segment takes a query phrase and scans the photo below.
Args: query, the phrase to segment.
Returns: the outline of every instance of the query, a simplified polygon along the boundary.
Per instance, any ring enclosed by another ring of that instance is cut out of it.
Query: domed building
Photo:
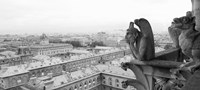
[[[45,35],[47,34],[42,34],[40,37],[40,44],[43,45],[48,45],[49,44],[49,40],[47,36]]]

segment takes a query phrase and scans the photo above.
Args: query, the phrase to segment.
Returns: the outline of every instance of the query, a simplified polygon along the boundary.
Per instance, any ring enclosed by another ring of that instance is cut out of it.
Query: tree
[[[67,43],[72,44],[73,47],[83,47],[79,41],[66,41],[63,43]]]
[[[49,43],[62,43],[62,40],[57,38],[53,38],[55,39],[49,39]]]
[[[92,42],[89,46],[91,47],[100,46],[105,46],[103,42],[101,41],[96,41]]]

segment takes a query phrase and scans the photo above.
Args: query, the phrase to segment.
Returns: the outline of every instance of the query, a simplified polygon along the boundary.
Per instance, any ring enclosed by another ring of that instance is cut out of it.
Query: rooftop
[[[15,75],[29,72],[22,66],[20,65],[18,66],[13,66],[2,68],[0,71],[0,77],[6,77]]]
[[[51,58],[47,56],[39,55],[37,56],[36,56],[33,58],[38,60],[38,61],[26,64],[28,65],[28,68],[26,69],[30,69],[28,70],[33,69],[40,68],[53,65],[60,64],[62,62],[61,58],[57,57],[53,57]]]
[[[100,46],[96,46],[95,49],[101,49],[105,50],[112,49],[112,47],[108,47]]]
[[[87,54],[91,52],[84,50],[73,50],[68,52],[73,53],[83,54]]]
[[[49,81],[54,81],[46,86],[48,87],[46,88],[50,89],[62,86],[62,85],[66,85],[80,80],[83,79],[88,78],[90,76],[95,75],[100,73],[111,74],[109,75],[114,75],[122,77],[135,78],[134,73],[130,70],[125,71],[123,70],[119,67],[112,67],[105,65],[96,65],[98,66],[93,66],[89,67],[76,71],[70,73],[66,73],[62,75],[54,77]],[[48,82],[47,80],[46,82]],[[114,72],[111,72],[112,71]],[[44,82],[45,84],[45,81]]]
[[[72,58],[69,60],[67,60],[65,61],[58,57],[51,57],[51,58],[48,56],[39,55],[32,58],[37,60],[35,61],[37,62],[32,62],[24,64],[14,66],[10,66],[5,69],[5,67],[3,70],[3,67],[1,71],[0,69],[1,74],[0,72],[0,77],[4,77],[18,74],[23,73],[25,73],[29,71],[29,70],[38,69],[36,68],[41,68],[45,67],[59,64],[69,62],[76,60],[80,60],[84,58],[94,57],[91,55],[84,55],[80,57],[82,58]],[[87,76],[89,74],[96,72],[100,71],[98,70],[102,71],[101,68],[97,68],[100,66],[95,66],[97,67],[92,67],[91,69],[87,69],[83,70],[84,71],[83,75],[85,75],[86,72]],[[125,56],[124,58],[127,59],[131,59]],[[108,70],[113,69],[111,68],[107,68]],[[78,73],[79,72],[83,72],[81,71],[76,72]],[[112,68],[114,69],[116,69],[116,68]],[[75,56],[78,57],[80,56]],[[12,70],[9,70],[10,69]],[[12,71],[13,70],[15,71]]]
[[[68,46],[72,47],[72,45],[70,44],[51,44],[45,45],[38,44],[30,46],[32,48],[44,48],[53,47],[57,47]]]
[[[9,58],[19,57],[19,55],[16,55],[16,52],[10,51],[2,51],[4,52],[0,52],[0,59],[4,59]]]

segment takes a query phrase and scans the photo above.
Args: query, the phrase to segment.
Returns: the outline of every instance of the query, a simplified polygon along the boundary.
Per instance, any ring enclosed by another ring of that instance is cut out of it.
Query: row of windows
[[[90,63],[93,64],[98,60],[95,60],[95,58],[93,59],[87,59],[73,62],[71,62],[68,64],[65,65],[71,67],[72,66],[73,68],[74,64],[76,66],[77,64],[77,66]]]
[[[53,69],[53,67],[50,71],[49,69],[49,72],[52,70],[60,70],[63,71],[61,70],[68,71],[73,71],[77,69],[77,67],[83,67],[87,65],[98,63],[97,61],[99,61],[94,59],[102,59],[100,57],[96,57],[94,58],[82,60],[77,61],[68,63],[64,66],[64,65],[58,69]],[[37,74],[38,75],[39,75],[43,72],[38,71]],[[33,76],[36,76],[36,73],[33,73]],[[109,56],[113,58],[114,57],[116,56]],[[44,70],[47,71],[48,71],[48,70]]]
[[[66,49],[66,50],[70,49],[68,47],[64,47],[62,48],[50,48],[40,49],[39,48],[40,52],[51,50],[62,50]]]
[[[28,76],[24,75],[23,76],[10,78],[10,81],[8,82],[11,83],[7,85],[13,86],[17,86],[21,84],[23,84],[27,82]]]
[[[90,62],[90,64],[94,64],[97,63],[98,59],[101,59],[101,57],[96,57],[94,58],[83,60],[78,61],[69,63],[70,64],[66,64],[66,68],[68,66],[70,67],[68,68],[75,67],[86,64],[88,65]],[[110,57],[110,59],[113,59],[113,57],[116,57],[111,55],[111,56],[106,55],[108,56],[106,57]],[[104,55],[103,57],[105,57]]]
[[[33,49],[39,50],[38,49],[42,51],[43,50],[50,50],[61,49],[72,48],[68,46],[50,46],[52,47],[48,47],[38,48],[30,48]]]
[[[113,84],[114,82],[115,86],[114,84],[115,87],[120,87],[121,83],[120,83],[119,79],[113,79],[110,77],[108,77],[107,81],[106,78],[103,76],[102,75],[103,82],[101,83],[106,84],[112,86],[113,86]]]
[[[104,60],[107,60],[117,58],[124,56],[124,55],[126,51],[118,51],[120,52],[116,52],[105,55],[102,56]]]
[[[57,70],[61,72],[62,70],[62,66],[57,66],[59,67],[53,67],[45,69],[44,68],[37,71],[35,71],[31,72],[32,77],[33,76],[37,76],[46,75],[47,73],[51,73],[54,71],[52,70]],[[92,60],[96,59],[97,58],[92,58],[93,59],[89,59],[85,61],[79,61],[75,63],[71,63],[74,65],[71,67],[77,67],[81,65],[89,65],[87,64],[92,62],[95,63],[97,62]],[[67,65],[72,65],[70,64],[69,64]],[[100,57],[96,57],[98,58]],[[70,68],[69,66],[68,68]],[[84,63],[85,64],[83,64],[83,63]]]
[[[65,53],[69,51],[70,50],[66,50],[60,49],[62,50],[52,50],[40,51],[39,54],[42,55],[47,55],[54,54]]]
[[[115,56],[113,55],[105,55],[104,57],[103,55],[103,60],[111,60],[115,58]]]
[[[96,63],[96,61],[85,62],[83,61],[80,62],[79,60],[78,62],[72,63],[67,64],[63,66],[59,66],[61,65],[54,67],[49,67],[51,68],[48,67],[44,69],[45,68],[39,69],[41,70],[32,71],[32,74],[30,75],[35,76],[41,76],[39,75],[43,72],[45,72],[45,74],[48,72],[52,72],[52,70],[57,70],[58,71],[59,69],[60,73],[63,69],[65,72],[65,70],[69,71],[67,70],[72,69],[76,70],[78,66],[79,67],[83,67],[87,65],[89,65],[93,63]]]
[[[63,70],[65,70],[69,71],[67,70],[71,71],[72,69],[72,71],[77,69],[79,66],[79,68],[84,67],[88,65],[94,64],[98,62],[96,61],[90,61],[92,62],[87,62],[74,64],[73,65],[69,64],[64,67]]]
[[[62,89],[63,90],[82,90],[86,89],[86,90],[90,88],[95,87],[99,84],[100,84],[100,80],[99,77],[93,77],[95,78],[88,79],[84,81],[83,81],[80,83],[73,84],[73,85],[68,88],[67,87]],[[65,83],[60,83],[63,84]]]
[[[44,69],[45,68],[38,70],[32,71],[31,73],[32,77],[39,76],[43,76],[48,74],[46,73],[61,73],[62,71],[62,66],[57,66],[55,67],[46,68]],[[53,72],[54,71],[56,72]]]

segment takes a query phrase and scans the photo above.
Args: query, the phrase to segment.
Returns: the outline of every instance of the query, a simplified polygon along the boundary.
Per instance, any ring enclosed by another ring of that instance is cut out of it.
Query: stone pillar
[[[200,31],[200,0],[192,0],[192,9],[194,10],[192,10],[194,13],[195,18],[196,16],[196,21],[195,19],[196,24],[195,29],[199,31]]]
[[[192,12],[194,16],[194,0],[191,0],[192,6]]]

